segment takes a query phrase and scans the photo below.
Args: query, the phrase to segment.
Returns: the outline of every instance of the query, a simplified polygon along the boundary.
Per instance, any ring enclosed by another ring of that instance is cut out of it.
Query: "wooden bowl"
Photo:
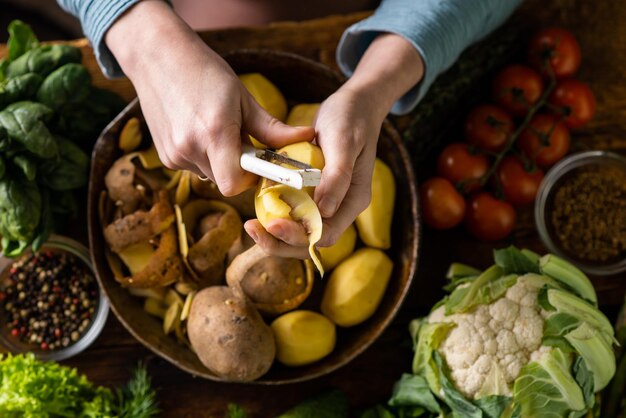
[[[407,293],[416,270],[419,236],[418,206],[415,181],[410,160],[398,131],[386,120],[382,128],[377,153],[391,168],[395,176],[397,190],[392,239],[392,248],[387,252],[394,262],[392,277],[383,299],[375,314],[367,321],[355,327],[338,330],[337,346],[330,355],[313,364],[295,368],[288,368],[276,362],[268,373],[252,383],[270,385],[300,382],[327,374],[348,363],[372,344],[394,317]],[[88,218],[90,251],[97,278],[109,299],[113,312],[130,333],[149,349],[183,370],[197,376],[217,381],[223,380],[210,372],[188,348],[176,342],[173,337],[164,335],[161,321],[144,312],[140,299],[133,296],[116,282],[104,256],[105,243],[98,217],[98,201],[101,191],[105,188],[104,177],[111,165],[121,154],[116,145],[120,131],[130,117],[143,118],[139,104],[136,99],[115,118],[98,139],[93,151],[88,196]],[[339,88],[343,80],[339,74],[320,64],[293,54],[256,50],[241,50],[224,56],[237,73],[260,72],[278,86],[290,103],[321,102]],[[319,296],[314,298],[315,290],[308,304],[319,304]],[[322,283],[317,283],[318,293]]]

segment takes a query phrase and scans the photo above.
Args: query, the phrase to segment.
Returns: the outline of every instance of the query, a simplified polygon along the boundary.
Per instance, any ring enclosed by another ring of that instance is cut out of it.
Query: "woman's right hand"
[[[189,170],[215,181],[221,193],[228,197],[237,194],[256,184],[257,177],[241,169],[239,161],[242,141],[247,141],[247,133],[272,148],[279,148],[290,143],[312,140],[315,134],[313,128],[287,126],[264,111],[247,91],[229,65],[211,49],[162,1],[145,0],[138,3],[118,19],[106,34],[106,43],[135,87],[148,126],[162,162],[169,168]]]

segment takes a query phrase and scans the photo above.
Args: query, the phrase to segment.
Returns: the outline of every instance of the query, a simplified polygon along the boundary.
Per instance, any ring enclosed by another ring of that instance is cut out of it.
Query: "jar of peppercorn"
[[[570,155],[552,167],[543,180],[535,202],[535,221],[542,240],[548,250],[570,261],[588,274],[597,275],[611,275],[626,271],[626,158],[618,154],[604,151],[586,151]]]
[[[0,346],[13,353],[32,352],[41,360],[62,360],[75,355],[86,349],[98,336],[104,327],[109,311],[108,303],[95,278],[87,248],[74,240],[64,237],[52,235],[37,253],[28,252],[17,258],[0,257]]]

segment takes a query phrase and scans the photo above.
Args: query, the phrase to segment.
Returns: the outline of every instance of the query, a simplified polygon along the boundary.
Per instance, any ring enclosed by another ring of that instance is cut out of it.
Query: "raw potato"
[[[369,248],[361,248],[335,268],[325,288],[321,306],[321,312],[339,326],[346,327],[357,325],[372,316],[381,301],[392,273],[393,263],[385,253],[377,249]]]
[[[327,318],[316,312],[304,310],[300,310],[287,313],[279,317],[272,322],[271,326],[276,342],[276,357],[278,361],[288,366],[300,366],[312,363],[321,359],[333,351],[336,341],[336,329],[334,324]]]
[[[321,215],[311,195],[311,190],[299,190],[280,184],[276,184],[268,179],[262,179],[257,187],[255,198],[255,207],[257,218],[263,227],[267,228],[270,222],[275,219],[289,219],[302,224],[309,238],[309,255],[322,276],[324,271],[315,245],[321,238],[323,225]],[[279,153],[313,166],[323,166],[323,157],[320,148],[306,141],[286,146],[277,151]]]
[[[272,116],[280,121],[284,121],[287,114],[287,104],[285,98],[277,87],[265,77],[259,73],[239,74],[239,79],[260,106]],[[266,146],[255,139],[250,137],[254,146],[258,148],[266,148]]]
[[[187,325],[188,336],[194,350],[203,364],[219,377],[229,381],[245,382],[257,379],[268,371],[274,360],[276,349],[272,330],[263,320],[257,310],[244,298],[234,294],[232,290],[224,286],[212,286],[199,291],[193,299]]]
[[[308,297],[313,286],[314,274],[310,261],[304,262],[298,259],[278,257],[267,255],[260,246],[256,245],[235,258],[226,271],[226,278],[228,285],[232,288],[240,288],[243,292],[261,313],[268,315],[277,315],[296,308]]]
[[[312,126],[318,111],[320,107],[320,103],[316,103],[308,104],[305,103],[296,105],[292,108],[287,117],[286,124],[293,126]]]
[[[353,252],[356,242],[357,234],[353,224],[347,228],[334,245],[327,247],[321,247],[318,249],[321,257],[321,261],[325,271],[330,271]]]
[[[394,209],[395,199],[395,182],[393,174],[390,168],[383,162],[377,158],[375,163],[372,181],[372,190],[371,203],[362,213],[357,216],[356,221],[360,237],[365,244],[371,247],[382,249],[389,249],[391,246],[391,227]]]

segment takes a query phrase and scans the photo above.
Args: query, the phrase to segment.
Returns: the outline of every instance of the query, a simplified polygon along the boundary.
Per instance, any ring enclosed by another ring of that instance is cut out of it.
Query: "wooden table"
[[[235,402],[247,409],[251,417],[272,417],[309,396],[335,386],[346,392],[353,406],[358,409],[389,398],[392,386],[402,373],[409,371],[412,357],[407,329],[409,320],[424,313],[442,294],[440,290],[446,268],[451,261],[459,261],[483,267],[489,263],[492,249],[512,243],[539,251],[545,251],[539,240],[529,211],[522,211],[520,224],[507,242],[492,244],[477,243],[461,230],[442,233],[423,232],[418,272],[412,289],[395,321],[373,346],[347,366],[327,376],[306,383],[275,387],[235,384],[220,384],[192,377],[157,357],[134,340],[111,314],[102,334],[90,349],[65,363],[77,368],[97,384],[116,385],[124,383],[130,377],[130,369],[140,360],[146,363],[158,392],[163,417],[223,417],[228,403]],[[583,62],[579,78],[590,84],[598,101],[597,115],[589,125],[575,135],[585,148],[608,149],[626,153],[626,84],[622,81],[626,70],[626,28],[621,24],[626,18],[626,9],[617,2],[601,2],[557,0],[528,0],[514,16],[514,22],[527,26],[529,31],[539,26],[558,25],[571,29],[579,38],[583,53]],[[239,47],[266,47],[296,52],[334,66],[334,48],[344,28],[368,14],[347,15],[301,23],[281,23],[266,27],[217,31],[202,34],[203,38],[219,52]],[[626,282],[626,274],[620,277],[593,278],[603,306],[610,314],[623,299]],[[73,42],[82,48],[96,84],[115,90],[128,100],[135,95],[129,81],[108,81],[100,75],[86,40]],[[468,110],[461,105],[452,111],[459,115]],[[406,126],[407,118],[394,120],[400,127]],[[0,57],[5,52],[0,45]]]

